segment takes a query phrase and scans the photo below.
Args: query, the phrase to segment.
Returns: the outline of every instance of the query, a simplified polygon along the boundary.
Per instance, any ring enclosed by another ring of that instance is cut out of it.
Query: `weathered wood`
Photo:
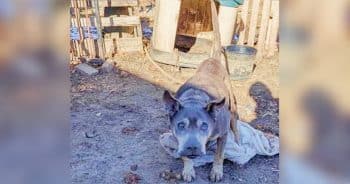
[[[201,32],[207,32],[212,31],[210,8],[209,4],[211,0],[182,0],[181,5],[179,17],[177,30],[177,34],[190,36],[195,37]]]
[[[219,11],[218,17],[219,21],[219,27],[221,38],[221,45],[224,46],[230,45],[232,41],[233,35],[235,28],[236,20],[238,9],[238,8],[229,7],[225,6],[220,6]]]
[[[156,0],[155,22],[154,27],[152,39],[152,46],[156,49],[167,52],[173,52],[174,48],[178,22],[179,14],[180,10],[181,0]]]
[[[241,8],[241,17],[243,24],[244,28],[242,32],[240,32],[239,37],[239,39],[238,44],[242,44],[241,45],[245,43],[246,41],[246,36],[248,32],[248,13],[249,7],[251,0],[245,0],[244,3]]]
[[[96,16],[95,18],[94,16],[92,17],[87,18],[89,19],[83,18],[78,19],[74,17],[71,17],[71,20],[75,20],[73,21],[76,22],[76,26],[78,26],[78,20],[80,20],[80,25],[85,25],[86,22],[90,22],[88,23],[92,26],[96,26],[97,22]]]
[[[181,3],[181,0],[174,0],[170,1],[166,0],[157,0],[156,3],[157,3],[157,7],[155,13],[155,22],[153,30],[154,35],[152,37],[152,44],[154,48],[167,52],[173,52],[174,49],[176,33],[180,7]]]
[[[87,0],[86,0],[84,5],[85,7],[85,16],[87,23],[86,21],[86,26],[88,29],[88,35],[90,35],[90,31],[89,27],[91,27],[91,21],[90,23],[91,19],[90,21],[89,16],[87,9],[88,11],[88,4]],[[94,43],[92,39],[91,38],[87,38],[87,42],[89,49],[89,54],[90,58],[96,57],[95,56],[94,47]]]
[[[262,0],[253,0],[252,2],[251,17],[249,26],[248,41],[248,45],[250,46],[254,46],[256,37],[257,24],[258,22],[259,9],[260,1]]]
[[[178,55],[173,52],[172,53],[168,52],[160,51],[155,49],[151,49],[150,51],[150,55],[152,59],[158,62],[166,64],[177,65],[181,67],[195,68],[199,66],[203,61],[204,60],[210,57],[210,53],[190,53],[178,52]]]
[[[80,7],[78,8],[78,12],[81,12],[79,13],[84,15],[87,14],[91,16],[94,15],[94,10],[92,9],[87,9]],[[74,7],[72,7],[70,8],[71,16],[75,17]]]
[[[271,6],[271,12],[272,14],[270,35],[268,45],[269,45],[268,52],[268,56],[273,56],[277,49],[277,42],[279,30],[279,0],[273,0]]]
[[[80,29],[81,27],[81,22],[77,20],[80,20],[80,14],[79,14],[77,9],[78,5],[78,4],[77,0],[73,1],[71,2],[73,7],[74,7],[74,12],[76,16],[76,21],[73,20],[72,22],[72,26],[73,24],[74,26],[79,28],[79,30],[80,40],[78,41],[74,41],[77,47],[77,57],[81,57],[82,55],[81,49],[82,47],[82,43],[81,41],[83,37],[82,36],[82,30]]]
[[[131,16],[133,15],[133,8],[132,7],[128,7],[128,15]],[[137,34],[138,32],[137,28],[138,30],[138,27],[136,26],[133,27],[134,34]],[[139,23],[138,25],[140,25]]]
[[[98,0],[99,2],[99,7],[123,7],[134,6],[138,6],[138,0],[110,0],[110,2],[109,4],[109,0]]]
[[[258,53],[257,54],[257,58],[261,58],[264,54],[264,47],[266,40],[267,31],[268,27],[268,23],[270,16],[271,4],[271,0],[263,0],[262,16],[261,21],[261,25],[260,25],[258,41],[257,46]]]
[[[267,32],[266,38],[264,42],[265,42],[264,46],[264,50],[268,51],[269,46],[268,42],[269,43],[271,33],[272,21],[271,15],[271,11],[270,9],[270,13],[268,21]]]
[[[141,52],[143,50],[142,37],[137,37],[135,38],[122,38],[116,39],[117,51],[118,53],[131,52]]]
[[[109,57],[116,53],[116,46],[115,39],[113,38],[105,38],[104,40],[106,51],[106,55]]]
[[[105,47],[103,40],[102,35],[101,35],[98,40],[94,40],[95,44],[95,47],[98,51],[99,56],[103,59],[105,59],[106,50]],[[100,14],[98,0],[92,0],[92,4],[94,9],[95,9],[96,15],[95,13],[96,19],[96,24],[93,26],[96,26],[98,30],[102,30],[102,27]]]
[[[126,16],[124,17],[101,17],[101,22],[103,27],[114,26],[136,26],[140,24],[140,18],[137,16]]]

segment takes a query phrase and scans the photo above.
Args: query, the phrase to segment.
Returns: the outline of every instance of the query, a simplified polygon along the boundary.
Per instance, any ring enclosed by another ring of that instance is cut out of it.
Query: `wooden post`
[[[75,47],[74,52],[74,56],[77,58],[81,57],[82,53],[81,55],[81,48],[78,40],[72,40],[74,47]],[[71,17],[71,27],[77,27],[79,29],[77,22],[77,18],[75,18]]]
[[[264,0],[263,3],[262,13],[261,24],[259,32],[259,34],[257,46],[258,50],[257,57],[258,59],[263,57],[264,53],[264,47],[266,39],[268,24],[270,16],[271,2],[271,0]]]
[[[86,25],[88,30],[88,34],[90,37],[90,32],[91,22],[90,18],[88,14],[88,3],[87,1],[89,0],[85,0],[84,9],[85,7],[85,11]],[[89,54],[90,58],[95,57],[94,47],[93,46],[94,44],[92,39],[91,38],[87,38],[88,45],[89,49]]]
[[[253,2],[251,12],[251,17],[249,26],[248,43],[249,46],[254,46],[256,36],[257,24],[258,20],[259,8],[260,0],[253,0]]]
[[[271,6],[271,11],[272,15],[270,35],[268,45],[269,43],[268,50],[268,56],[273,56],[275,52],[277,49],[277,41],[279,30],[279,0],[273,0]]]
[[[96,26],[98,30],[102,30],[102,26],[101,21],[100,12],[98,0],[91,0],[94,1],[93,6],[95,10],[96,22],[95,26]],[[98,40],[97,41],[97,45],[99,53],[99,56],[103,59],[105,59],[105,51],[106,53],[105,47],[102,36],[102,33],[99,34],[101,34]],[[95,40],[94,42],[96,42]]]
[[[79,45],[79,50],[81,50],[82,46],[83,33],[81,28],[80,15],[80,11],[79,13],[78,8],[79,8],[77,0],[75,0],[73,1],[74,5],[74,10],[76,21],[76,25],[79,29],[80,39],[81,40],[77,41]],[[78,54],[78,58],[82,56],[81,53],[82,55],[81,51],[80,54],[78,51],[79,56]]]
[[[224,46],[230,45],[232,41],[233,35],[235,28],[236,19],[237,15],[238,8],[229,7],[225,6],[220,6],[218,15],[219,23],[219,27],[221,39],[221,45]]]
[[[246,41],[246,36],[248,29],[248,15],[249,5],[251,0],[245,0],[241,10],[241,16],[244,28],[244,29],[239,35],[239,39],[238,44],[243,45]]]
[[[271,15],[271,11],[270,9],[269,21],[268,19],[267,33],[266,38],[264,42],[265,42],[264,47],[265,51],[268,51],[269,46],[269,42],[271,33],[271,29],[272,25],[271,27],[272,23],[271,24],[272,20]]]
[[[179,14],[180,10],[181,0],[156,0],[155,21],[152,39],[152,47],[157,50],[167,52],[171,52],[171,54],[174,50],[175,40],[177,29]]]

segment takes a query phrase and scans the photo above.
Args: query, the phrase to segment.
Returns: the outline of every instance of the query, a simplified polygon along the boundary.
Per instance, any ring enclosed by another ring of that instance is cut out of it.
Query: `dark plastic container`
[[[256,55],[257,51],[255,48],[249,46],[239,45],[231,45],[225,47],[225,53],[227,57],[228,65],[230,73],[230,78],[233,80],[242,80],[247,79],[251,76],[255,62]]]

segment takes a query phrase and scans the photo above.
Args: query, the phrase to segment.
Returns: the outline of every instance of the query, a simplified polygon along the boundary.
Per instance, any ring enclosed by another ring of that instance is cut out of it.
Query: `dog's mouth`
[[[187,157],[191,159],[197,158],[199,155],[188,155]]]

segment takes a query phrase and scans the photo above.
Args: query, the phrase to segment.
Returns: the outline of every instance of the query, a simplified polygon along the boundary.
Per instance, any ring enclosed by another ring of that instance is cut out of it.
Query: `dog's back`
[[[219,62],[214,59],[210,58],[202,62],[194,76],[187,80],[185,84],[180,88],[178,92],[182,93],[181,92],[188,88],[194,88],[207,92],[210,97],[213,99],[210,100],[226,98],[229,103],[228,99],[230,99],[228,88],[226,86],[224,82],[227,77],[225,74],[227,73],[225,69]]]

